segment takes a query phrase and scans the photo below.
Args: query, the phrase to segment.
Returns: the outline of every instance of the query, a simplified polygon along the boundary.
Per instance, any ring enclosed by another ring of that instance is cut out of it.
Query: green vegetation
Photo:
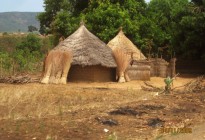
[[[29,13],[22,12],[0,13],[0,24],[2,35],[0,38],[0,57],[4,62],[1,63],[1,69],[8,71],[28,71],[26,70],[36,71],[42,61],[43,57],[49,49],[58,43],[58,39],[63,36],[66,37],[72,33],[79,27],[79,23],[83,21],[89,30],[96,35],[106,43],[116,35],[121,26],[127,37],[138,47],[143,51],[146,56],[156,57],[161,55],[165,58],[169,58],[174,56],[187,60],[205,60],[205,42],[204,38],[205,34],[205,0],[151,0],[149,4],[142,0],[77,0],[44,0],[45,8],[45,12],[39,13]],[[39,23],[35,20],[36,14],[40,24],[40,28],[39,30],[41,34],[52,34],[55,36],[47,37],[40,37],[34,34],[22,35],[10,35],[9,31],[24,31],[35,32],[39,27]]]
[[[70,1],[61,0],[57,2],[54,0],[44,0],[45,8],[45,12],[39,14],[38,18],[40,22],[41,33],[53,33],[58,38],[62,36],[66,37],[78,28],[80,21],[83,20],[88,28],[90,30],[101,39],[107,43],[111,39],[115,36],[121,26],[123,27],[123,30],[130,39],[148,56],[150,51],[152,56],[157,56],[161,54],[165,57],[169,58],[175,55],[179,58],[190,59],[205,60],[205,43],[204,39],[205,31],[205,0],[153,0],[149,3],[146,4],[144,0],[94,0],[68,0]]]
[[[37,72],[42,70],[42,62],[45,54],[54,46],[53,43],[53,38],[52,36],[44,37],[40,37],[35,34],[31,33],[27,35],[8,35],[0,37],[0,44],[1,48],[0,53],[0,72],[1,70],[0,76],[2,76],[20,73],[25,72]]]
[[[38,31],[38,30],[35,26],[29,25],[28,28],[28,32],[31,32]]]

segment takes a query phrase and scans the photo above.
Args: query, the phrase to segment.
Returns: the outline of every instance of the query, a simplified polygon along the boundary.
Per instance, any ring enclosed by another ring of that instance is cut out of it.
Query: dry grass
[[[120,49],[115,49],[113,52],[117,65],[118,70],[121,72],[125,72],[125,71],[128,66],[130,62],[130,59],[128,55],[124,53],[124,51]]]
[[[19,119],[38,118],[42,118],[67,112],[84,108],[91,108],[100,107],[107,103],[110,104],[110,107],[115,106],[124,102],[129,102],[135,100],[143,99],[144,97],[154,93],[145,93],[140,91],[141,87],[144,83],[143,81],[132,81],[130,82],[121,84],[117,83],[81,83],[69,83],[66,85],[52,85],[30,84],[18,85],[0,84],[0,119]],[[162,89],[164,86],[163,78],[155,77],[151,79],[150,83]],[[178,77],[174,82],[174,86],[180,86],[194,78],[188,78],[186,79]],[[80,86],[82,88],[77,88]]]
[[[119,80],[120,83],[120,77],[124,77],[124,74],[130,62],[130,58],[127,54],[126,55],[122,49],[117,49],[113,50],[114,57],[117,65],[117,68]]]
[[[44,63],[44,76],[42,80],[41,79],[41,83],[45,83],[46,84],[51,83],[62,84],[66,84],[66,80],[70,67],[72,60],[73,55],[71,51],[67,49],[66,51],[63,51],[59,49],[57,49],[49,52],[49,53],[46,57]]]
[[[43,118],[50,116],[60,115],[63,113],[69,112],[80,109],[85,108],[92,108],[99,107],[105,102],[113,102],[113,104],[117,104],[122,102],[125,102],[136,97],[138,97],[140,92],[133,89],[129,87],[123,89],[117,90],[107,89],[106,85],[103,87],[89,87],[79,88],[71,86],[65,85],[67,86],[59,85],[42,85],[38,84],[16,85],[6,85],[2,84],[0,91],[0,110],[4,110],[0,114],[0,119],[12,119],[16,120],[20,119]],[[112,99],[108,97],[112,95]],[[124,100],[126,96],[127,100]],[[97,99],[97,103],[95,102]]]
[[[71,83],[73,84],[61,85],[46,85],[36,84],[14,85],[0,84],[0,124],[2,124],[0,128],[4,128],[4,131],[0,132],[0,139],[5,139],[9,135],[13,138],[18,139],[19,134],[19,140],[26,137],[30,139],[37,137],[37,139],[48,139],[52,138],[63,139],[68,136],[60,134],[59,135],[59,131],[64,131],[62,133],[67,135],[69,133],[70,137],[82,137],[78,139],[98,139],[98,135],[94,135],[94,133],[101,133],[102,128],[97,127],[105,127],[100,125],[94,125],[96,124],[95,120],[96,116],[103,116],[107,114],[106,112],[108,112],[124,104],[138,100],[153,98],[153,93],[144,92],[137,89],[132,88],[126,85],[118,89],[113,87],[117,84],[113,83],[102,84],[96,83],[92,84],[86,83]],[[96,138],[93,138],[90,135],[91,134]],[[104,138],[109,136],[103,135]],[[113,88],[109,88],[110,84]],[[68,131],[72,131],[71,135]],[[79,134],[75,133],[79,131]],[[80,84],[81,88],[78,87]],[[87,134],[89,136],[86,138]]]
[[[130,138],[143,139],[154,136],[151,132],[155,129],[148,127],[146,121],[150,118],[155,118],[156,115],[162,119],[167,121],[167,125],[171,121],[176,118],[170,108],[184,108],[184,106],[179,103],[188,104],[192,103],[201,105],[205,96],[198,94],[193,94],[196,96],[202,96],[203,100],[195,99],[191,94],[183,95],[156,96],[156,93],[152,92],[145,92],[140,90],[140,87],[143,83],[143,81],[133,81],[125,83],[113,83],[115,82],[107,83],[69,83],[66,85],[44,85],[35,83],[35,84],[14,85],[8,84],[0,84],[0,139],[8,140],[8,135],[12,140],[19,139],[66,139],[88,139],[92,140],[99,139],[107,139],[109,135],[115,132],[118,137],[122,139],[132,139]],[[120,108],[125,108],[129,106],[131,110],[146,112],[146,113],[141,116],[119,115],[111,115],[108,113]],[[97,117],[117,120],[119,125],[111,127],[100,123],[95,119]],[[157,87],[163,87],[164,85],[163,78],[153,77],[150,82]],[[178,77],[174,82],[174,86],[178,86],[184,84],[194,78],[184,78]],[[165,110],[153,110],[146,107],[165,106]],[[180,120],[184,118],[183,110],[176,115],[181,115]],[[201,116],[197,114],[189,114],[190,117]],[[106,127],[110,132],[106,133],[103,131]],[[190,111],[189,106],[187,106],[188,114]],[[176,104],[176,100],[178,100],[179,104]],[[198,105],[196,110],[200,109]],[[187,100],[194,100],[187,102]],[[166,116],[163,115],[165,112]],[[200,101],[199,103],[195,101]]]
[[[107,45],[113,50],[118,49],[116,48],[121,49],[125,52],[128,53],[130,57],[131,57],[135,60],[137,60],[146,59],[146,58],[137,47],[138,46],[136,46],[129,40],[130,39],[126,37],[122,30],[120,30],[117,36],[116,36],[110,41],[109,41]]]

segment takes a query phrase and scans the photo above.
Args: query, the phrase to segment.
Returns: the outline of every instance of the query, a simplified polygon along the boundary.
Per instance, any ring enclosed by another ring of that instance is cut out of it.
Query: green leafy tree
[[[44,2],[45,12],[40,13],[37,17],[39,19],[40,23],[40,29],[41,33],[51,32],[50,31],[49,29],[52,22],[54,20],[57,13],[58,12],[61,10],[62,6],[62,3],[66,0],[57,0],[59,1],[53,0],[44,0]],[[44,30],[47,29],[47,31]],[[45,32],[42,32],[43,31]]]
[[[72,33],[79,25],[80,18],[79,17],[75,17],[70,14],[71,13],[64,11],[60,11],[62,12],[59,12],[56,16],[55,20],[52,22],[51,27],[52,33],[59,38],[62,36],[66,37]]]
[[[31,25],[29,25],[28,28],[28,32],[31,32],[38,31],[38,30],[35,26]]]
[[[165,48],[167,45],[173,48],[174,46],[178,46],[174,48],[180,47],[181,46],[177,45],[179,43],[175,40],[179,37],[178,34],[178,29],[179,23],[183,17],[183,16],[187,14],[187,10],[188,0],[152,0],[149,4],[147,10],[147,17],[152,20],[152,24],[151,25],[153,41],[154,43],[153,50],[151,50],[155,52],[155,54],[158,54],[158,47],[163,48]],[[168,53],[172,50],[171,54],[170,54],[172,57],[172,53],[174,53],[174,49],[169,49],[167,49]],[[179,38],[178,41],[180,41]]]
[[[175,26],[175,35],[173,39],[174,47],[177,52],[178,56],[180,56],[187,59],[201,59],[205,60],[205,42],[203,38],[204,38],[205,32],[205,12],[203,9],[205,8],[203,0],[199,0],[197,1],[193,0],[186,8],[186,12]]]
[[[108,41],[115,36],[121,26],[122,26],[124,31],[128,37],[140,46],[143,42],[139,34],[138,34],[141,24],[140,23],[141,19],[147,19],[143,17],[144,12],[145,14],[146,4],[144,0],[128,0],[124,1],[116,0],[100,0],[94,1],[90,0],[81,0],[59,1],[56,7],[53,7],[52,0],[45,0],[45,12],[39,15],[39,21],[40,19],[42,29],[45,31],[46,28],[51,32],[58,38],[62,36],[66,37],[79,27],[80,20],[84,20],[87,26],[92,32],[98,36],[104,41]],[[50,9],[54,9],[53,11]],[[51,17],[49,16],[54,15]]]
[[[41,13],[38,17],[41,26],[40,31],[42,33],[53,33],[56,38],[55,40],[62,36],[66,37],[78,28],[80,21],[83,20],[88,28],[101,39],[106,42],[113,38],[118,32],[120,27],[123,27],[123,30],[128,37],[141,49],[148,55],[149,51],[151,56],[157,56],[160,49],[165,48],[161,52],[172,57],[175,54],[180,57],[186,58],[205,59],[204,48],[205,44],[203,39],[205,29],[204,28],[205,19],[204,14],[205,9],[204,6],[204,0],[192,0],[191,2],[188,0],[151,0],[149,4],[146,4],[144,0],[72,0],[44,0],[45,8],[45,12]],[[151,50],[146,48],[150,48],[148,43],[152,39],[152,45]]]
[[[87,8],[87,12],[85,15],[86,25],[88,25],[89,29],[98,36],[104,41],[107,42],[114,37],[119,30],[120,27],[123,27],[123,30],[130,39],[137,45],[141,43],[141,38],[139,34],[139,31],[141,27],[141,21],[146,18],[144,18],[143,13],[144,15],[144,10],[146,7],[146,5],[144,1],[139,2],[135,0],[117,1],[118,0],[108,1],[99,0],[97,1],[91,1],[88,10]]]
[[[51,26],[55,25],[60,26],[58,23],[59,18],[61,21],[62,17],[66,17],[66,22],[69,18],[71,14],[74,17],[78,17],[81,12],[85,10],[88,6],[89,0],[57,0],[59,1],[53,0],[44,0],[45,10],[45,12],[40,13],[37,17],[40,22],[40,33],[45,34],[46,32],[46,34],[50,33],[54,31],[56,32],[55,28],[51,28]],[[61,33],[59,34],[64,34],[62,33]],[[66,24],[68,24],[67,22]],[[71,21],[72,23],[72,20]],[[62,29],[62,26],[61,27]]]

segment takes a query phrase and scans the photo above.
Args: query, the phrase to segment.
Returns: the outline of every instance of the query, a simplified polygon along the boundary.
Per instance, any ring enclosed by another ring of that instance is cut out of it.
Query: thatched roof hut
[[[72,51],[73,55],[72,65],[70,71],[68,75],[68,80],[75,81],[111,81],[115,80],[115,72],[116,64],[113,56],[112,55],[112,50],[103,42],[97,37],[90,32],[89,32],[87,28],[82,24],[73,34],[68,37],[57,46],[56,49],[59,48],[63,49],[64,48],[68,48]]]
[[[122,30],[123,29],[121,29],[116,37],[114,37],[110,42],[109,41],[107,45],[113,50],[116,50],[114,49],[119,48],[123,50],[131,57],[135,60],[139,60],[146,59],[146,58],[136,46],[126,37]]]

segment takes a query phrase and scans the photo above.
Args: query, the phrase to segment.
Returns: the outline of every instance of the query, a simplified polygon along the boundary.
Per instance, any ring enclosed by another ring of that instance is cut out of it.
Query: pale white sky
[[[14,11],[25,12],[39,12],[44,11],[43,4],[43,0],[0,0],[0,12],[10,12]]]
[[[43,2],[45,0],[0,0],[0,12],[10,12],[14,11],[25,12],[40,12],[44,11]],[[148,2],[151,0],[146,0],[144,1]]]

